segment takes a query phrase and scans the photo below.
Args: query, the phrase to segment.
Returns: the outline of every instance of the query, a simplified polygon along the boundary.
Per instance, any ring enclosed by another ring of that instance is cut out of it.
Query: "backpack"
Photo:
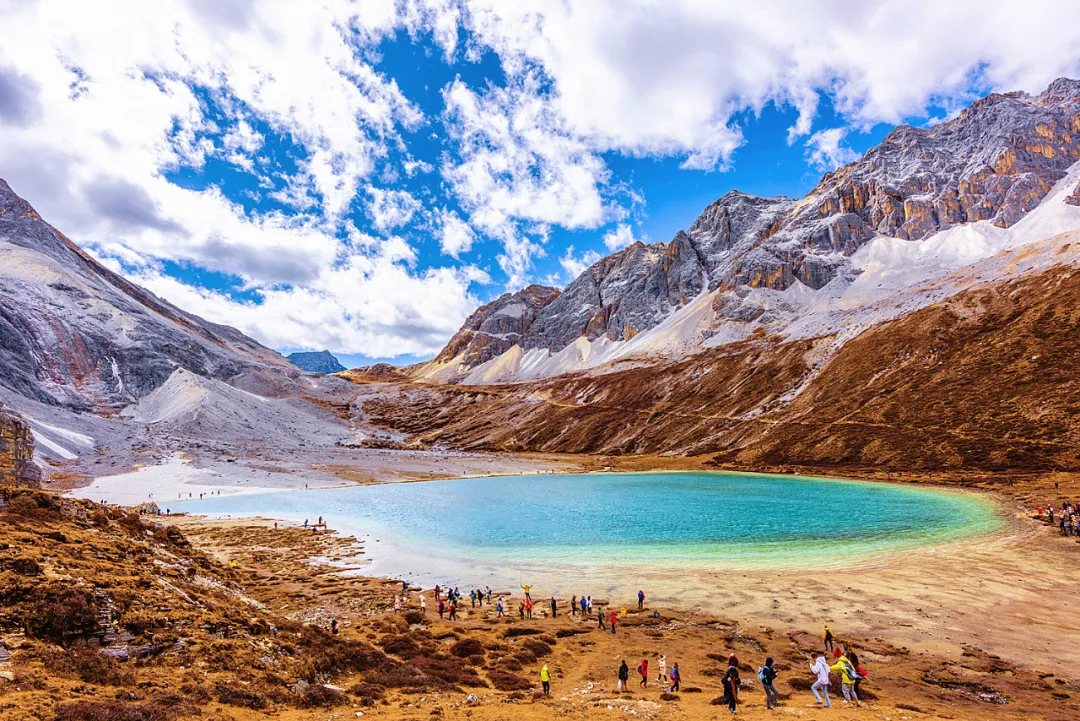
[[[762,666],[757,673],[757,679],[763,683],[767,683],[767,671],[765,666]]]

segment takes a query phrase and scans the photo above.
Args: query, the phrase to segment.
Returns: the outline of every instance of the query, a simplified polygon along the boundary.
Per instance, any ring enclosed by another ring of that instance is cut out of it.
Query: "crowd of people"
[[[830,688],[832,671],[838,672],[844,704],[860,705],[859,685],[867,675],[856,653],[845,644],[836,641],[830,628],[825,626],[822,633],[823,654],[807,665],[813,680],[810,688],[818,704],[826,708],[831,708]],[[466,595],[457,587],[435,585],[432,593],[439,617],[446,620],[457,620],[457,612],[468,597],[470,608],[482,608],[486,603],[500,618],[506,615],[504,600],[508,593],[496,593],[489,587],[470,589]],[[596,616],[598,629],[615,633],[618,626],[628,613],[627,609],[605,608],[607,602],[595,603],[590,595],[574,595],[567,606],[571,616],[586,619]],[[723,692],[721,702],[734,716],[742,700],[741,695],[744,684],[739,671],[740,663],[736,655],[730,655],[721,680]],[[655,684],[662,692],[678,693],[682,679],[678,663],[670,663],[662,651],[655,659]],[[775,685],[780,673],[775,667],[773,658],[767,657],[756,673],[765,696],[766,709],[780,706],[780,695]],[[522,585],[523,597],[518,600],[518,615],[521,620],[534,619],[534,604],[531,585]],[[616,671],[616,691],[629,692],[630,666],[623,658]],[[650,682],[650,659],[644,656],[638,664],[639,687],[648,689]],[[394,596],[393,609],[399,611],[410,602],[408,582],[403,581],[401,593]],[[539,672],[543,695],[550,695],[552,674],[546,663]],[[549,601],[550,617],[558,618],[559,602],[552,596]],[[426,614],[427,602],[425,595],[421,592],[417,597],[420,611]],[[644,611],[645,593],[639,590],[637,595],[638,611]]]
[[[1050,524],[1058,527],[1063,535],[1067,536],[1080,537],[1080,503],[1065,501],[1057,508],[1051,503],[1037,509],[1038,515]]]

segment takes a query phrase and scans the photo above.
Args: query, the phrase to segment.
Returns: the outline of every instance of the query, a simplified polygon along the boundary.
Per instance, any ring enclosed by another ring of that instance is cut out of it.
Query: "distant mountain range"
[[[1059,79],[1037,97],[1018,92],[991,95],[971,105],[954,119],[929,128],[899,127],[857,161],[826,175],[804,199],[760,198],[732,190],[705,209],[699,217],[667,243],[636,243],[598,261],[562,290],[534,285],[479,308],[433,361],[413,369],[415,378],[472,384],[533,380],[581,370],[600,372],[688,355],[751,337],[758,332],[789,338],[854,335],[875,323],[910,312],[951,291],[922,292],[924,284],[1019,241],[1013,229],[1064,180],[1075,203],[1080,193],[1068,172],[1080,157],[1080,81]],[[1044,231],[1028,229],[1022,235],[1032,239]],[[1058,230],[1073,228],[1067,218]]]
[[[296,352],[288,355],[287,359],[303,371],[313,373],[335,373],[347,370],[330,351],[325,350],[320,352]]]

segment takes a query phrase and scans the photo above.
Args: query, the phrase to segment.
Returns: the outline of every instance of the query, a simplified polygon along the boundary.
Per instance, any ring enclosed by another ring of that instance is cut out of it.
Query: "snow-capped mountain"
[[[668,243],[635,244],[598,261],[560,292],[535,286],[479,309],[437,358],[412,370],[416,378],[472,384],[531,380],[582,370],[605,372],[668,360],[745,339],[759,332],[785,339],[832,337],[841,344],[874,324],[908,314],[987,278],[975,269],[998,254],[1080,226],[1080,81],[1059,78],[1037,97],[1022,93],[993,94],[972,104],[954,119],[929,128],[898,127],[859,160],[826,175],[804,199],[760,198],[733,191],[721,197]],[[490,322],[507,308],[520,308],[511,329]]]

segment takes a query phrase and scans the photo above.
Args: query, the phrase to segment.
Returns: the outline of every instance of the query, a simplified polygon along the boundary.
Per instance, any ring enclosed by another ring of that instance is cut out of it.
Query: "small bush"
[[[521,691],[530,689],[535,685],[526,679],[511,673],[497,669],[489,672],[488,676],[494,688],[500,691]]]
[[[525,636],[538,635],[543,632],[537,628],[519,627],[515,626],[507,629],[504,633],[504,638],[511,638]]]
[[[29,636],[61,644],[70,636],[91,633],[98,629],[98,611],[94,600],[90,593],[83,589],[60,582],[54,582],[41,588],[40,600],[25,616],[23,622]]]
[[[481,656],[486,652],[483,646],[477,639],[463,639],[454,643],[450,650],[452,655],[462,658],[479,655]]]
[[[56,710],[56,721],[166,721],[196,714],[199,709],[178,694],[167,692],[143,701],[79,701],[60,705]]]
[[[402,658],[413,658],[421,653],[421,648],[412,638],[406,635],[391,635],[380,640],[379,644],[385,652],[396,655]]]
[[[530,652],[538,658],[548,655],[552,652],[551,647],[546,643],[541,640],[537,639],[526,638],[521,644],[522,647]]]
[[[402,616],[409,625],[418,625],[426,623],[426,619],[424,615],[418,611],[409,611]]]
[[[320,684],[313,684],[298,697],[296,705],[303,708],[309,708],[330,707],[342,705],[348,703],[347,697],[343,694]]]
[[[661,694],[659,697],[661,701],[670,702],[678,701],[680,698],[678,694],[670,693],[666,692]]]
[[[698,687],[686,687],[681,689],[683,693],[702,693],[702,689]]]
[[[240,688],[219,683],[216,688],[217,701],[223,704],[257,710],[265,709],[268,705],[266,696],[254,689]]]
[[[130,686],[134,684],[135,677],[131,668],[120,663],[108,656],[95,650],[83,648],[67,651],[56,652],[52,649],[41,657],[44,666],[55,673],[77,677],[83,682],[97,685]]]

